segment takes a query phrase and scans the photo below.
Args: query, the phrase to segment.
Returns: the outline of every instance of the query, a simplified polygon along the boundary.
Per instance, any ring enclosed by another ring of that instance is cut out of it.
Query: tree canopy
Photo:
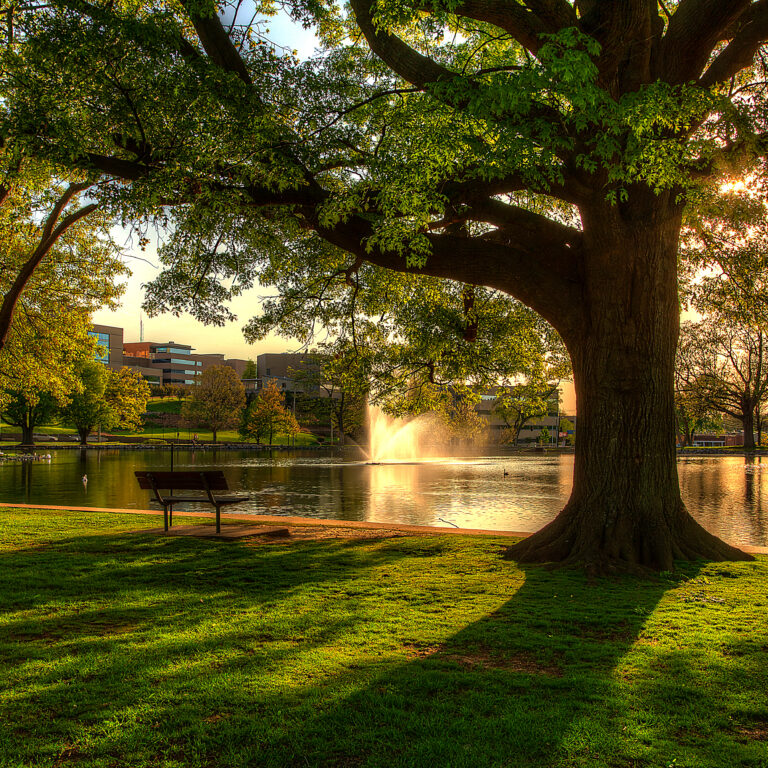
[[[241,410],[245,407],[245,393],[244,386],[233,368],[223,365],[216,365],[204,370],[197,385],[192,389],[189,401],[184,404],[183,413],[184,417],[195,426],[203,426],[212,430],[212,439],[215,444],[219,430],[235,426],[239,423]]]

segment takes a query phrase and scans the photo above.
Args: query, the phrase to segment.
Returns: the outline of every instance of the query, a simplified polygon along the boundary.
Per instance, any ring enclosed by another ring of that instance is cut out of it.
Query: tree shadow
[[[499,559],[495,542],[474,541],[477,561],[454,556],[456,544],[447,538],[391,539],[355,543],[335,540],[263,547],[113,534],[62,540],[0,556],[0,588],[7,610],[0,651],[12,690],[2,706],[2,718],[15,724],[0,741],[0,753],[22,765],[31,743],[39,765],[284,766],[444,766],[657,765],[663,755],[643,742],[638,724],[647,698],[672,697],[658,678],[626,691],[626,656],[642,640],[646,624],[669,589],[697,578],[697,564],[647,582],[629,578],[590,581],[578,572],[516,567]],[[670,722],[657,724],[653,737],[658,744],[675,743]]]

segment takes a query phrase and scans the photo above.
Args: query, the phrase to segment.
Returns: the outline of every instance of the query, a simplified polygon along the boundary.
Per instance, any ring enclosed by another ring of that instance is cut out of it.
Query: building
[[[95,358],[115,370],[126,367],[136,371],[152,385],[195,385],[203,371],[215,365],[225,365],[234,369],[240,379],[245,373],[249,360],[234,358],[227,359],[222,353],[196,354],[192,346],[173,341],[161,342],[125,342],[123,328],[93,324],[88,334],[95,338],[98,346]]]
[[[308,372],[318,370],[316,356],[308,353],[265,353],[257,356],[257,378],[260,383],[260,388],[275,383],[279,389],[300,393],[308,393],[313,392],[320,396],[326,396],[326,392],[315,384],[295,379],[295,371]]]
[[[142,366],[153,370],[160,378],[162,385],[181,386],[194,385],[204,369],[212,364],[220,364],[219,358],[223,361],[223,355],[194,355],[192,346],[172,341],[166,342],[130,342],[123,345],[124,355],[130,361],[126,364],[133,366]],[[216,362],[211,362],[210,357],[216,358]]]
[[[87,334],[96,339],[98,345],[96,350],[95,359],[113,369],[117,370],[124,366],[123,357],[123,329],[118,327],[93,324]]]

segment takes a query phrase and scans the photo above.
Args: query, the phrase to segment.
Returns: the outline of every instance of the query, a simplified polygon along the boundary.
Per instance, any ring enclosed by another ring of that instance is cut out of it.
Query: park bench
[[[205,470],[203,471],[136,471],[135,475],[141,488],[145,490],[152,490],[156,501],[163,506],[165,532],[172,524],[173,504],[183,502],[209,503],[216,508],[216,532],[220,534],[220,507],[248,501],[249,496],[229,496],[217,495],[222,491],[230,491],[224,473],[220,470]],[[206,495],[178,495],[177,491],[203,491]],[[163,495],[160,491],[167,491],[170,495]]]

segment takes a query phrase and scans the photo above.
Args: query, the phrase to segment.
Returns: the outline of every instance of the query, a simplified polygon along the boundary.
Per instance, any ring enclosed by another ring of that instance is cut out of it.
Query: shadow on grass
[[[115,534],[63,540],[6,554],[0,560],[0,591],[6,607],[0,650],[11,687],[3,695],[0,761],[3,765],[260,766],[442,766],[661,765],[684,725],[657,714],[647,723],[642,712],[668,700],[668,715],[690,695],[666,677],[641,674],[628,683],[625,659],[667,590],[697,576],[697,566],[686,566],[673,579],[587,582],[579,573],[518,568],[497,558],[494,543],[433,538],[357,542],[328,541],[263,547]],[[707,766],[712,745],[693,742],[687,750]],[[729,754],[734,759],[747,757],[734,747]],[[717,685],[707,703],[716,708]]]

